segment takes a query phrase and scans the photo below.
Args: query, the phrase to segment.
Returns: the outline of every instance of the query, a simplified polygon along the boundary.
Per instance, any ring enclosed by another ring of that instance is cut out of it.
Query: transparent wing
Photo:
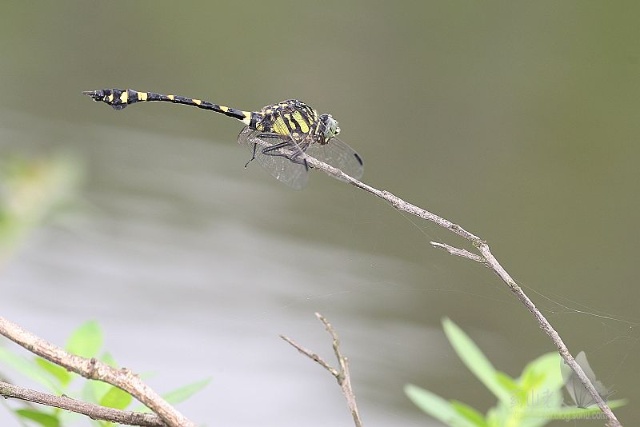
[[[295,189],[302,189],[307,185],[309,167],[304,160],[300,160],[303,152],[310,156],[337,168],[354,178],[359,179],[363,176],[364,169],[362,158],[347,144],[335,137],[330,140],[328,144],[323,145],[312,142],[310,138],[306,138],[298,143],[294,142],[293,138],[286,138],[280,135],[268,134],[245,127],[239,135],[238,142],[248,147],[257,162],[273,176],[280,181]]]
[[[299,162],[295,160],[301,156],[303,149],[296,144],[292,140],[273,134],[268,134],[245,127],[238,136],[238,142],[248,147],[257,162],[274,177],[278,180],[295,189],[302,189],[307,185],[308,179],[308,167],[304,161]]]
[[[355,150],[338,138],[334,137],[326,145],[321,145],[316,143],[310,144],[306,151],[308,155],[333,166],[341,170],[346,174],[359,180],[362,176],[364,171],[364,167],[362,159]]]

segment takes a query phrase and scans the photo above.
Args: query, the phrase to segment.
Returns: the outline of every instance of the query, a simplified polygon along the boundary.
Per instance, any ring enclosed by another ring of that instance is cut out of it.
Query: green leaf
[[[474,408],[468,405],[458,401],[452,400],[450,403],[455,410],[461,415],[476,425],[486,427],[487,425],[483,414],[479,412]]]
[[[440,421],[452,427],[485,427],[485,423],[478,424],[467,418],[466,413],[463,415],[456,410],[456,406],[460,405],[458,402],[455,406],[442,398],[428,391],[413,385],[409,384],[404,387],[405,393],[411,401],[423,411]]]
[[[99,381],[88,381],[83,385],[81,396],[86,400],[93,403],[99,404],[99,403],[106,393],[108,393],[112,386],[109,384]],[[109,352],[105,352],[99,359],[104,363],[116,369],[118,366],[114,359]]]
[[[499,412],[498,408],[494,407],[489,409],[485,418],[488,426],[491,427],[504,427],[505,423],[503,421],[504,415]]]
[[[0,361],[26,377],[32,379],[45,387],[54,393],[61,394],[62,390],[53,382],[47,373],[37,365],[33,359],[27,359],[14,354],[4,347],[0,347]]]
[[[39,357],[35,357],[35,363],[41,368],[53,376],[60,383],[62,387],[68,386],[74,376],[64,368]]]
[[[114,358],[109,352],[105,352],[99,359],[104,363],[114,368],[118,368],[118,365]]]
[[[504,387],[502,383],[498,379],[495,368],[470,338],[453,322],[446,317],[443,321],[444,331],[458,356],[471,372],[503,403],[508,404],[511,400],[512,395],[510,390]]]
[[[111,386],[109,390],[103,395],[99,402],[100,405],[103,406],[122,410],[126,408],[130,405],[134,398],[128,393],[116,387]]]
[[[60,427],[60,422],[57,417],[36,410],[28,409],[19,409],[14,412],[21,417],[30,420],[39,424],[45,427]]]
[[[551,391],[561,390],[564,383],[560,370],[561,364],[561,358],[558,353],[554,352],[542,355],[526,365],[521,376],[518,381],[521,387],[527,389],[547,389]]]
[[[550,420],[545,414],[554,411],[562,405],[562,380],[559,369],[560,363],[558,353],[548,353],[527,364],[517,381],[509,380],[512,388],[511,395],[511,402],[507,404],[501,401],[490,413],[487,418],[494,425],[500,426],[539,427],[546,425]],[[506,379],[506,374],[498,373],[499,378],[504,377],[501,381]],[[506,382],[505,387],[510,385]]]
[[[212,378],[209,378],[204,380],[198,381],[185,386],[179,388],[163,395],[166,401],[172,404],[176,404],[182,402],[186,400],[201,390],[208,385]]]
[[[520,403],[522,411],[520,415],[523,420],[522,424],[524,427],[544,425],[538,421],[549,418],[540,415],[539,409],[545,412],[552,412],[561,408],[563,399],[562,393],[563,381],[560,371],[561,359],[558,353],[548,353],[537,358],[525,367],[521,376],[518,381],[521,391],[521,395],[525,397]],[[539,414],[536,416],[529,416],[530,413]]]
[[[520,389],[519,384],[512,378],[506,374],[500,371],[496,371],[496,380],[504,389],[509,390],[510,393],[517,393]]]
[[[100,381],[92,380],[87,380],[82,389],[81,394],[82,398],[87,401],[93,403],[98,404],[104,396],[109,391],[112,386],[109,384]]]
[[[75,330],[69,339],[66,346],[66,350],[71,353],[82,357],[89,358],[96,357],[103,345],[103,337],[102,332],[98,323],[94,321],[88,321]]]

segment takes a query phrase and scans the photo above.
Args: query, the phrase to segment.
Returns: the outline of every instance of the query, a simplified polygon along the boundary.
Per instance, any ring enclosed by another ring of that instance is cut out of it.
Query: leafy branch
[[[138,375],[125,368],[116,368],[109,355],[98,359],[97,354],[102,344],[102,335],[95,322],[89,322],[79,328],[70,338],[65,350],[46,341],[5,318],[0,317],[0,334],[34,354],[43,358],[28,362],[7,351],[0,352],[0,360],[38,381],[62,396],[57,396],[19,387],[0,380],[0,396],[14,398],[80,413],[97,420],[102,420],[122,424],[156,427],[162,426],[177,427],[195,427],[195,423],[189,420],[172,406],[166,398],[160,396],[141,380]],[[100,383],[91,382],[86,394],[95,397],[99,404],[82,402],[64,395],[73,377],[69,372],[73,372],[85,378],[106,383],[107,387],[99,387]],[[170,393],[173,403],[183,400],[202,388],[209,381],[201,381]],[[132,396],[147,407],[155,414],[127,411],[123,410],[132,402]],[[56,418],[31,410],[29,417],[33,419],[39,419],[43,425],[59,425],[55,420],[43,421],[49,418]]]

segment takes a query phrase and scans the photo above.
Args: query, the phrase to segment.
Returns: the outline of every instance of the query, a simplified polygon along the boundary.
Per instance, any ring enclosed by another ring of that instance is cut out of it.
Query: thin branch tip
[[[332,338],[332,346],[338,361],[340,369],[337,369],[331,366],[318,355],[302,347],[298,344],[287,338],[282,335],[280,336],[296,348],[302,353],[320,365],[334,377],[338,383],[346,400],[349,409],[356,427],[362,427],[362,422],[358,410],[355,395],[351,386],[351,381],[350,377],[348,359],[340,353],[340,344],[335,331],[328,320],[318,312],[314,314],[325,326],[325,328]]]
[[[554,343],[563,358],[576,374],[612,426],[621,426],[610,408],[599,395],[591,382],[574,360],[562,339],[545,316],[537,309],[533,303],[492,254],[486,241],[465,229],[461,226],[431,212],[403,200],[388,191],[372,187],[358,180],[354,179],[351,183],[360,188],[384,200],[398,210],[402,211],[431,222],[466,239],[476,248],[480,255],[445,244],[432,242],[433,246],[447,250],[450,254],[462,257],[481,263],[495,272],[506,285],[534,316],[540,327]],[[314,159],[312,166],[329,173],[331,166]]]

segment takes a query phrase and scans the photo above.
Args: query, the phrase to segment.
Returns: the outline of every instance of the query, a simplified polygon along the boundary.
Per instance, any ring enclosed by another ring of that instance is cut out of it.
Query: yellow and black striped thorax
[[[252,113],[251,121],[249,127],[256,130],[267,133],[272,133],[285,136],[290,136],[294,141],[298,142],[310,136],[313,142],[323,144],[328,143],[331,138],[339,133],[339,129],[336,121],[335,128],[332,132],[329,128],[331,122],[335,122],[329,115],[324,114],[319,116],[318,112],[299,100],[291,99],[276,104],[265,106],[260,111]]]
[[[98,102],[103,102],[118,110],[123,109],[128,105],[140,102],[168,102],[193,106],[199,108],[216,112],[241,121],[251,129],[266,133],[276,134],[285,137],[290,137],[297,142],[305,140],[309,143],[327,144],[340,131],[336,121],[328,114],[319,115],[316,111],[303,102],[293,99],[266,106],[259,111],[253,112],[240,110],[198,99],[179,96],[137,91],[130,89],[125,90],[117,89],[105,89],[82,92]],[[310,136],[311,140],[307,140]]]

